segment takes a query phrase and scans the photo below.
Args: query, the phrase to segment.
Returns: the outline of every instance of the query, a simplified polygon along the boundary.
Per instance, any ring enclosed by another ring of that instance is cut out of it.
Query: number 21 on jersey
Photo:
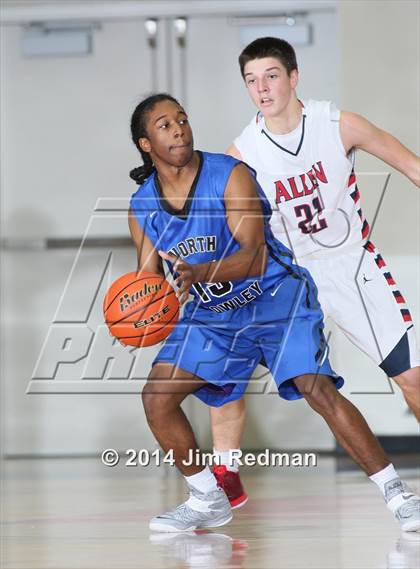
[[[315,197],[312,201],[312,206],[309,204],[301,204],[294,207],[295,214],[298,219],[303,218],[298,224],[298,226],[302,232],[302,233],[307,234],[319,232],[327,227],[327,223],[325,219],[321,217],[323,210],[319,197]],[[314,217],[318,220],[313,224]]]

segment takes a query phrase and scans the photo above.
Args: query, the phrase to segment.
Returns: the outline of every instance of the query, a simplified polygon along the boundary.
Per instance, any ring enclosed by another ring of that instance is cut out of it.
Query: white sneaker
[[[188,500],[171,511],[155,517],[150,521],[149,526],[150,530],[161,532],[187,532],[199,528],[209,528],[222,526],[229,522],[232,518],[232,510],[228,498],[222,489],[218,488],[214,491],[206,493],[201,492],[190,486],[190,496]]]
[[[420,498],[413,494],[406,494],[404,493],[401,498],[407,501],[401,504],[394,512],[395,517],[399,521],[402,531],[409,532],[420,532]]]
[[[387,503],[387,507],[394,513],[395,518],[399,521],[402,531],[409,532],[420,532],[420,497],[413,493],[408,486],[398,478],[391,481],[385,484],[385,499]]]

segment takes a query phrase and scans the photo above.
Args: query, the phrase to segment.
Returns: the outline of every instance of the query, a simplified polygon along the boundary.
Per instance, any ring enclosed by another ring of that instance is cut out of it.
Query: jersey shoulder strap
[[[200,177],[199,189],[199,193],[204,192],[204,197],[208,197],[212,195],[223,200],[226,186],[232,171],[240,162],[239,160],[229,155],[218,153],[214,153],[202,152],[203,158],[203,165]]]
[[[233,143],[245,161],[249,160],[255,153],[256,139],[258,133],[261,129],[261,121],[262,115],[258,112],[251,120],[238,137],[236,137]]]
[[[303,111],[308,117],[312,117],[314,119],[324,119],[334,121],[338,121],[340,117],[340,111],[332,101],[319,101],[310,99],[306,101],[302,101],[303,107]]]

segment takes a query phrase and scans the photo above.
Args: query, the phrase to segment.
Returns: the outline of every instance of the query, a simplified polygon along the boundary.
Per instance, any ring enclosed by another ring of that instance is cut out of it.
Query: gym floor
[[[183,534],[150,534],[147,520],[185,500],[186,493],[182,478],[170,467],[105,467],[95,458],[47,459],[11,459],[3,461],[2,480],[2,569],[183,569],[187,568],[216,569],[416,569],[420,567],[420,534],[402,534],[377,489],[356,469],[338,471],[335,457],[320,456],[316,468],[242,467],[242,478],[250,497],[249,502],[241,509],[235,511],[234,518],[229,524],[215,530]],[[416,492],[420,490],[419,469],[400,469],[400,473]]]

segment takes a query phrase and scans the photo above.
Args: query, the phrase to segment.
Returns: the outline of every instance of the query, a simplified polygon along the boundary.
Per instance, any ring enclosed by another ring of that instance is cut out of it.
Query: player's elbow
[[[420,188],[420,162],[417,162],[409,171],[407,175],[408,175],[409,179],[419,188]]]
[[[267,257],[268,253],[266,244],[263,242],[256,245],[254,244],[252,248],[248,252],[250,262],[249,264],[250,270],[247,277],[258,277],[263,276],[266,270],[267,264]]]

